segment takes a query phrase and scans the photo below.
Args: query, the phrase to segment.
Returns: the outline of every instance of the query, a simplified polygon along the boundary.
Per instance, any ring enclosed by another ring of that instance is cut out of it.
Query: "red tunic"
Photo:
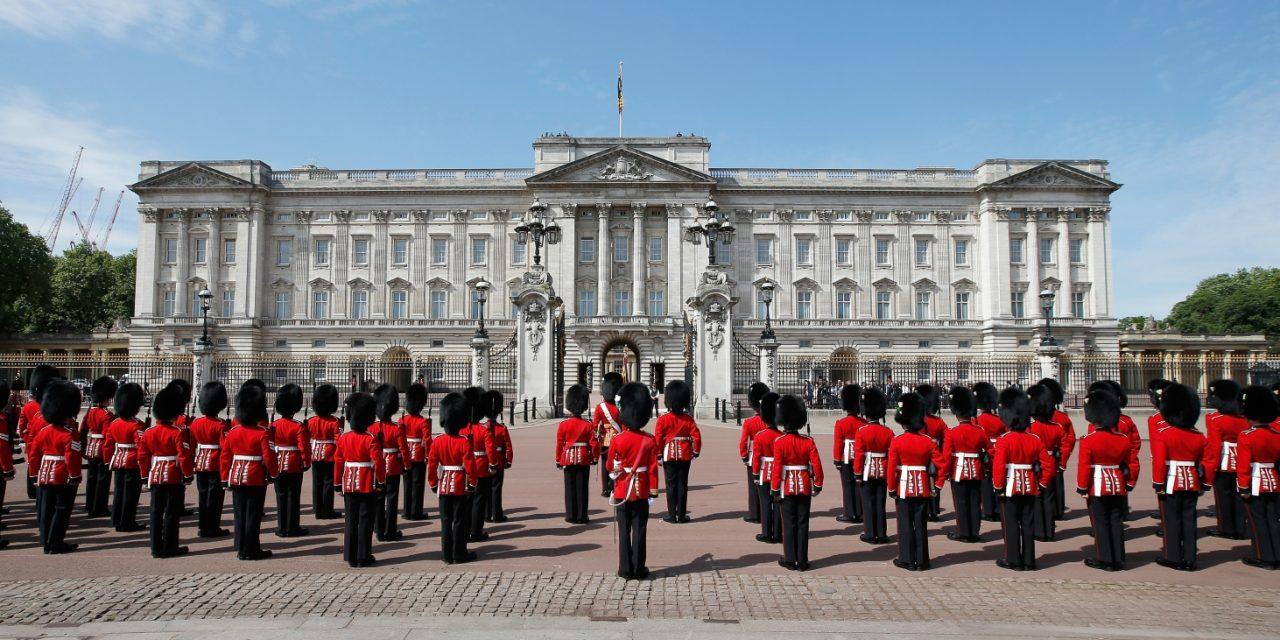
[[[432,436],[432,425],[429,419],[420,415],[405,414],[400,420],[401,429],[405,435],[408,451],[408,460],[410,464],[425,463]]]
[[[1000,418],[995,413],[983,412],[976,417],[974,422],[985,431],[989,444],[990,450],[994,451],[997,439],[1004,434],[1007,430],[1006,426]]]
[[[23,442],[25,451],[29,451],[36,434],[47,424],[40,411],[39,403],[34,400],[29,400],[22,408],[19,415],[18,432]]]
[[[60,427],[54,428],[45,423],[35,436],[28,457],[29,472],[39,485],[65,485],[79,482],[81,478],[82,456],[82,448],[76,424],[72,421]]]
[[[1207,437],[1197,430],[1177,428],[1171,426],[1162,430],[1152,444],[1153,483],[1160,486],[1159,490],[1165,492],[1188,491],[1200,491],[1213,483],[1213,470],[1207,461]],[[1203,478],[1199,469],[1204,469]]]
[[[928,415],[924,418],[925,426],[923,433],[934,440],[939,450],[941,450],[944,444],[944,440],[948,429],[948,426],[944,420],[937,416],[933,415]]]
[[[700,431],[695,420],[687,414],[670,412],[660,416],[656,422],[655,435],[660,447],[660,458],[664,461],[688,462],[700,454],[702,444]]]
[[[834,426],[832,459],[838,464],[850,464],[855,457],[855,440],[857,432],[863,426],[868,423],[858,416],[848,415],[837,420]]]
[[[86,413],[80,425],[80,434],[84,441],[84,459],[89,460],[103,460],[103,452],[104,431],[116,417],[104,407],[93,406]]]
[[[311,451],[310,436],[304,424],[291,418],[281,417],[272,423],[273,448],[276,453],[280,473],[301,473],[311,466]]]
[[[1277,464],[1280,460],[1280,431],[1273,425],[1256,425],[1240,434],[1237,453],[1238,462],[1236,474],[1238,488],[1254,496],[1280,492],[1280,479],[1277,475]]]
[[[1038,437],[1041,441],[1050,457],[1055,459],[1056,465],[1055,474],[1062,471],[1065,467],[1065,462],[1061,459],[1064,434],[1063,428],[1055,422],[1041,422],[1034,419],[1027,431]]]
[[[943,448],[943,459],[945,466],[940,467],[940,475],[957,482],[961,481],[978,480],[984,477],[986,464],[985,460],[990,460],[993,455],[993,450],[986,433],[982,428],[973,422],[963,421],[948,431]]]
[[[155,425],[141,434],[138,440],[138,460],[141,475],[147,485],[177,485],[192,477],[194,470],[190,440],[181,428],[173,424],[157,421]]]
[[[1216,472],[1236,473],[1237,469],[1237,443],[1240,434],[1251,426],[1248,420],[1243,417],[1214,412],[1206,416],[1206,430],[1208,438],[1206,464],[1212,465]]]
[[[1117,431],[1097,431],[1091,424],[1088,433],[1079,442],[1079,456],[1077,474],[1077,488],[1095,497],[1125,495],[1132,490],[1137,480],[1139,469],[1138,457],[1128,436]]]
[[[889,484],[889,491],[902,498],[926,498],[932,495],[932,487],[929,481],[928,468],[930,463],[942,469],[945,463],[934,439],[922,432],[907,432],[895,437],[889,447],[886,476]],[[940,488],[946,476],[939,475],[936,482]]]
[[[756,478],[758,484],[765,484],[772,475],[772,466],[774,462],[773,453],[773,443],[782,433],[776,429],[768,428],[757,433],[753,440],[752,471]]]
[[[557,428],[556,440],[554,453],[556,464],[560,466],[589,466],[597,460],[600,454],[598,441],[595,437],[594,424],[578,416],[574,416],[562,421]]]
[[[108,461],[110,469],[138,469],[136,445],[136,440],[145,428],[144,423],[136,418],[116,418],[105,430],[103,446],[103,458]]]
[[[815,487],[820,490],[823,484],[823,472],[820,458],[816,444],[812,438],[796,433],[784,433],[774,440],[773,449],[775,460],[771,476],[771,491],[780,493],[784,497],[795,495],[812,496]]]
[[[1129,438],[1134,449],[1135,456],[1139,451],[1140,453],[1142,440],[1135,423],[1128,415],[1121,414],[1116,430],[1119,433]],[[1096,427],[1090,423],[1087,428],[1087,433],[1093,433]]]
[[[11,478],[15,473],[15,469],[13,459],[13,437],[10,431],[6,428],[0,428],[0,474]]]
[[[308,417],[307,424],[307,430],[311,438],[311,457],[313,462],[333,462],[337,439],[342,433],[343,423],[342,419],[332,416],[317,416]]]
[[[493,444],[494,457],[492,459],[495,461],[501,461],[501,468],[510,468],[513,462],[514,452],[509,430],[507,427],[499,422],[490,422],[490,438]],[[499,466],[498,462],[494,462],[495,466]]]
[[[1161,413],[1157,412],[1148,417],[1147,423],[1148,425],[1148,437],[1154,450],[1154,444],[1160,432],[1169,426],[1163,417]]]
[[[739,457],[745,461],[750,466],[753,453],[753,440],[756,434],[768,427],[760,416],[755,415],[746,419],[743,424],[739,444]]]
[[[593,422],[597,431],[597,437],[601,442],[601,446],[606,448],[610,446],[613,438],[624,430],[618,421],[619,410],[612,401],[606,401],[597,405],[593,413]]]
[[[236,425],[223,437],[220,463],[222,481],[233,486],[265,486],[270,478],[277,477],[279,472],[275,454],[271,449],[267,430],[260,426]]]
[[[333,482],[344,493],[374,493],[386,480],[386,467],[380,444],[377,438],[369,433],[347,432],[338,437],[333,449]]]
[[[450,435],[446,433],[434,438],[431,443],[428,458],[427,480],[432,490],[442,496],[461,496],[473,489],[475,484],[472,469],[476,466],[471,443],[464,435]]]
[[[492,477],[496,471],[491,462],[497,459],[496,452],[493,445],[490,431],[486,423],[471,423],[462,429],[459,435],[467,439],[471,446],[472,460],[472,467],[468,470],[472,477],[478,479]]]
[[[1006,497],[1025,495],[1039,495],[1041,486],[1047,487],[1057,473],[1056,464],[1040,438],[1029,432],[1009,431],[999,438],[996,445],[992,476],[993,484]],[[1039,475],[1034,472],[1038,465]]]
[[[657,470],[659,445],[653,435],[643,432],[627,430],[615,436],[609,451],[606,467],[614,481],[613,493],[611,502],[616,503],[646,500],[657,495],[659,490]]]
[[[368,433],[379,441],[387,476],[397,476],[402,475],[406,468],[405,462],[408,458],[408,444],[405,434],[398,424],[379,420],[369,428]]]
[[[1067,413],[1056,409],[1052,421],[1060,427],[1062,432],[1062,438],[1059,450],[1059,462],[1061,470],[1065,470],[1076,444],[1076,437],[1073,424]]]
[[[194,471],[200,473],[219,473],[220,469],[222,440],[230,428],[230,421],[211,416],[201,416],[193,421],[189,429],[190,436],[194,443],[193,462]]]
[[[894,435],[891,429],[879,423],[869,423],[860,428],[855,438],[854,473],[864,481],[871,480],[884,480],[887,476],[887,457]]]

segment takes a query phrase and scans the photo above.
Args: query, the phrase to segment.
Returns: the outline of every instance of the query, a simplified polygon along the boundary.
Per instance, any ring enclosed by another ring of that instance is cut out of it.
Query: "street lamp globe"
[[[766,281],[760,285],[761,291],[761,300],[766,304],[771,304],[774,297],[775,286],[771,281]]]

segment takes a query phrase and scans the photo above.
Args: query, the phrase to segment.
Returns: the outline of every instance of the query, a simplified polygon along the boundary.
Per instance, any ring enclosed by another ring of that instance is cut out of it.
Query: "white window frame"
[[[597,311],[596,290],[589,288],[582,288],[577,292],[576,310],[579,317],[589,317],[597,315]]]
[[[585,264],[595,263],[596,258],[596,239],[592,236],[583,236],[578,239],[578,262]]]
[[[969,291],[957,291],[954,296],[955,300],[955,305],[954,315],[956,320],[968,320],[971,316],[972,293]]]
[[[488,238],[484,237],[470,237],[468,256],[470,266],[483,266],[488,264]],[[476,254],[479,249],[479,255]]]
[[[852,319],[853,315],[853,291],[845,289],[843,290],[837,290],[835,310],[837,319]]]
[[[352,265],[358,267],[364,267],[369,265],[370,238],[366,237],[358,237],[352,239]]]
[[[391,254],[393,266],[407,266],[409,263],[410,241],[409,237],[393,237],[391,240]]]
[[[877,290],[875,293],[875,303],[874,312],[876,320],[887,320],[892,319],[893,313],[893,295],[891,291],[885,290]]]
[[[809,237],[796,237],[796,264],[811,266],[814,260],[813,253],[813,239]]]
[[[795,318],[805,320],[813,318],[813,313],[814,291],[807,289],[796,290],[795,309]]]
[[[429,306],[428,311],[431,319],[443,319],[448,317],[448,292],[442,289],[432,289],[429,294]]]
[[[166,237],[164,240],[164,264],[176,264],[178,260],[178,247],[179,239],[175,237]]]
[[[207,237],[196,237],[192,239],[193,264],[205,264],[207,261]]]
[[[631,315],[632,303],[630,296],[630,291],[624,290],[618,290],[614,292],[611,310],[613,316],[627,316]]]
[[[885,267],[892,266],[892,240],[889,238],[876,238],[874,246],[875,258],[875,265],[879,267]]]
[[[447,264],[448,260],[449,246],[449,242],[447,238],[431,238],[431,255],[432,265],[437,266],[442,266]]]
[[[222,317],[233,317],[235,312],[235,290],[232,288],[227,288],[222,290],[222,296],[220,309]]]
[[[408,291],[403,289],[395,289],[391,291],[390,302],[390,317],[393,319],[404,319],[408,317],[409,298]]]
[[[353,319],[366,319],[370,317],[370,292],[366,289],[357,289],[352,291],[351,296],[351,312],[349,317]]]
[[[618,263],[626,263],[630,262],[631,244],[631,235],[615,235],[611,237],[611,249],[610,247],[612,261]]]
[[[275,266],[281,267],[290,265],[292,258],[292,238],[277,238],[275,242],[275,251],[276,255]]]
[[[648,316],[653,317],[661,317],[666,315],[666,310],[665,289],[658,287],[649,289],[647,299],[647,306]]]
[[[278,320],[288,319],[291,315],[291,294],[287,291],[276,291],[275,296],[273,310],[275,318]]]
[[[1010,295],[1010,309],[1012,318],[1026,318],[1025,307],[1025,292],[1021,291],[1013,291]]]
[[[164,317],[171,317],[177,314],[176,290],[167,287],[162,293],[162,300],[161,315]]]
[[[915,320],[927,320],[932,319],[932,291],[917,291],[915,297]]]
[[[1079,265],[1085,263],[1085,240],[1082,238],[1069,238],[1069,260],[1072,265]]]
[[[954,262],[956,266],[969,266],[970,242],[968,238],[957,238],[954,242],[953,257],[954,255]]]
[[[931,263],[931,241],[927,238],[915,238],[913,245],[914,265],[917,267],[928,267]]]
[[[517,238],[513,237],[511,247],[511,265],[525,265],[528,261],[528,243],[520,243]]]
[[[1055,245],[1054,238],[1050,237],[1038,238],[1038,256],[1040,264],[1054,264],[1055,260]]]
[[[853,262],[853,253],[854,241],[850,238],[836,238],[835,264],[839,266],[851,266]]]
[[[332,239],[327,237],[314,239],[314,255],[315,266],[327,266],[331,263],[332,249]]]
[[[755,241],[755,261],[758,266],[771,266],[773,263],[772,238],[756,236]],[[762,257],[762,248],[763,250],[763,260]]]
[[[1011,264],[1025,264],[1025,252],[1026,238],[1019,236],[1009,238],[1009,252]]]
[[[311,319],[325,319],[329,317],[330,312],[331,292],[327,290],[316,290],[312,292],[311,301]]]
[[[665,239],[661,236],[654,235],[648,238],[648,261],[652,263],[659,263],[663,262],[665,253],[664,249]]]

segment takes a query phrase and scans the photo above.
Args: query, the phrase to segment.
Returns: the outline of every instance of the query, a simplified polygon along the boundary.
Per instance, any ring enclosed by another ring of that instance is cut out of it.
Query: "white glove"
[[[649,507],[653,507],[656,501],[656,498],[651,497],[647,500],[648,502]]]

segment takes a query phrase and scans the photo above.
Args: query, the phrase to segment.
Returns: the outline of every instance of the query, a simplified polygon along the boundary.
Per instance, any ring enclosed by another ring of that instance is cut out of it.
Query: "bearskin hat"
[[[1113,380],[1099,380],[1094,382],[1089,386],[1087,391],[1091,393],[1095,391],[1105,391],[1110,393],[1115,396],[1122,411],[1127,405],[1127,395],[1124,391],[1121,385]]]
[[[185,406],[182,387],[178,385],[169,384],[162,389],[154,396],[152,404],[152,415],[160,422],[171,422],[176,419],[182,414],[183,408]]]
[[[688,412],[692,401],[692,388],[688,383],[680,379],[676,379],[667,383],[664,393],[664,401],[669,410],[673,412],[682,414]]]
[[[489,390],[483,395],[482,400],[484,416],[492,421],[500,421],[503,409],[504,401],[504,396],[499,390]]]
[[[570,387],[566,392],[565,397],[565,408],[571,415],[580,416],[585,413],[589,405],[590,399],[590,391],[585,385],[575,384]]]
[[[1174,383],[1169,380],[1162,378],[1154,378],[1148,382],[1147,389],[1152,405],[1158,407],[1160,404],[1160,396],[1166,388]]]
[[[760,406],[760,416],[764,423],[770,427],[777,427],[776,412],[777,404],[780,397],[776,392],[770,391],[765,394],[761,399]]]
[[[405,409],[407,413],[415,416],[420,415],[427,403],[429,398],[429,392],[425,385],[420,383],[414,383],[408,387],[405,393]]]
[[[978,409],[983,411],[996,412],[999,407],[999,392],[995,386],[988,382],[978,382],[973,385],[974,398]]]
[[[602,377],[601,393],[605,402],[614,403],[624,383],[623,377],[618,372],[608,372]]]
[[[378,419],[386,422],[390,422],[395,414],[399,411],[399,393],[395,386],[390,384],[385,383],[378,386],[375,390],[373,396],[376,401],[376,415]]]
[[[808,422],[807,410],[802,400],[794,395],[788,394],[780,397],[776,405],[775,416],[779,427],[788,431],[797,431],[805,426]]]
[[[1241,391],[1240,385],[1232,379],[1218,379],[1209,383],[1207,402],[1208,406],[1226,415],[1237,416],[1241,415],[1240,395]]]
[[[998,406],[999,416],[1010,431],[1024,431],[1029,427],[1031,415],[1032,402],[1028,395],[1018,388],[1012,386],[1001,391],[998,397]]]
[[[304,402],[304,396],[301,387],[292,383],[281,386],[278,390],[274,406],[276,412],[285,417],[291,417],[300,411]]]
[[[228,395],[225,386],[220,381],[211,381],[202,385],[198,400],[199,409],[202,415],[216,417],[228,407]]]
[[[255,378],[251,378],[244,381],[241,386],[241,389],[250,386],[254,386],[261,390],[265,398],[267,390],[267,386],[262,380]]]
[[[1065,402],[1065,391],[1059,381],[1053,378],[1046,377],[1037,382],[1037,384],[1045,387],[1050,391],[1052,401],[1055,407],[1060,406]]]
[[[339,404],[339,394],[337,388],[333,385],[327,383],[316,388],[313,393],[312,404],[312,408],[315,414],[326,417],[331,416],[337,411]]]
[[[936,415],[940,410],[940,394],[938,389],[930,384],[926,383],[915,386],[914,392],[919,395],[924,409],[927,415]]]
[[[887,399],[883,391],[875,387],[869,387],[863,390],[861,398],[861,404],[864,418],[872,422],[878,423],[884,420],[887,410]]]
[[[652,400],[648,389],[644,384],[634,382],[623,385],[618,391],[619,420],[623,426],[633,430],[641,430],[646,426],[653,413]]]
[[[452,392],[447,394],[441,399],[439,407],[440,421],[442,428],[446,434],[456,435],[471,422],[472,409],[468,400],[462,393]]]
[[[1275,394],[1266,388],[1259,385],[1252,385],[1245,388],[1238,397],[1244,417],[1254,424],[1269,424],[1275,421],[1280,410],[1280,403],[1277,399]]]
[[[484,388],[477,386],[471,386],[466,388],[461,392],[467,402],[471,412],[471,416],[470,421],[474,423],[478,422],[484,417],[481,403],[484,392]]]
[[[261,388],[255,385],[243,385],[235,399],[234,418],[238,424],[248,426],[257,425],[267,420],[267,405],[265,393]]]
[[[119,386],[113,400],[113,411],[118,417],[129,419],[136,417],[145,402],[145,392],[138,383],[127,383]]]
[[[40,405],[41,416],[51,425],[61,425],[76,417],[80,411],[82,398],[79,388],[74,384],[62,379],[56,379],[50,381],[46,384]]]
[[[31,398],[37,401],[41,401],[44,390],[51,381],[62,378],[62,375],[56,367],[46,364],[42,364],[36,366],[29,375],[27,387],[29,389]]]
[[[191,383],[185,379],[175,378],[168,383],[167,387],[174,387],[180,390],[181,394],[183,409],[190,403],[193,389]]]
[[[918,392],[908,392],[899,397],[895,413],[894,421],[910,433],[924,429],[924,419],[928,412],[925,397]]]
[[[1166,422],[1175,427],[1186,429],[1193,429],[1198,421],[1201,409],[1201,402],[1198,394],[1193,390],[1185,385],[1177,383],[1170,383],[1160,395],[1159,409]]]
[[[962,420],[972,419],[976,416],[975,395],[970,389],[961,385],[954,385],[949,392],[949,401],[952,412],[958,418]]]
[[[761,398],[770,391],[769,386],[762,382],[755,382],[748,387],[747,396],[750,407],[757,412],[759,411]]]
[[[1031,417],[1039,422],[1048,423],[1052,422],[1055,414],[1055,405],[1053,401],[1053,394],[1050,388],[1040,384],[1036,384],[1029,387],[1026,392],[1031,404]]]
[[[102,404],[111,401],[119,387],[119,383],[113,378],[109,376],[103,376],[95,379],[90,388],[90,395],[91,401],[95,404]],[[7,390],[3,395],[7,396]]]
[[[353,431],[357,433],[365,433],[375,420],[376,416],[377,401],[371,395],[361,392],[349,395],[345,404],[345,416]],[[446,432],[454,435],[460,427],[456,428],[452,431],[445,427]]]
[[[1119,399],[1106,388],[1098,388],[1089,392],[1084,403],[1084,409],[1086,420],[1091,424],[1100,429],[1114,429],[1118,424],[1121,412]]]
[[[855,384],[848,384],[841,387],[840,396],[841,408],[847,415],[860,415],[861,411],[861,400],[862,390],[860,386]]]

